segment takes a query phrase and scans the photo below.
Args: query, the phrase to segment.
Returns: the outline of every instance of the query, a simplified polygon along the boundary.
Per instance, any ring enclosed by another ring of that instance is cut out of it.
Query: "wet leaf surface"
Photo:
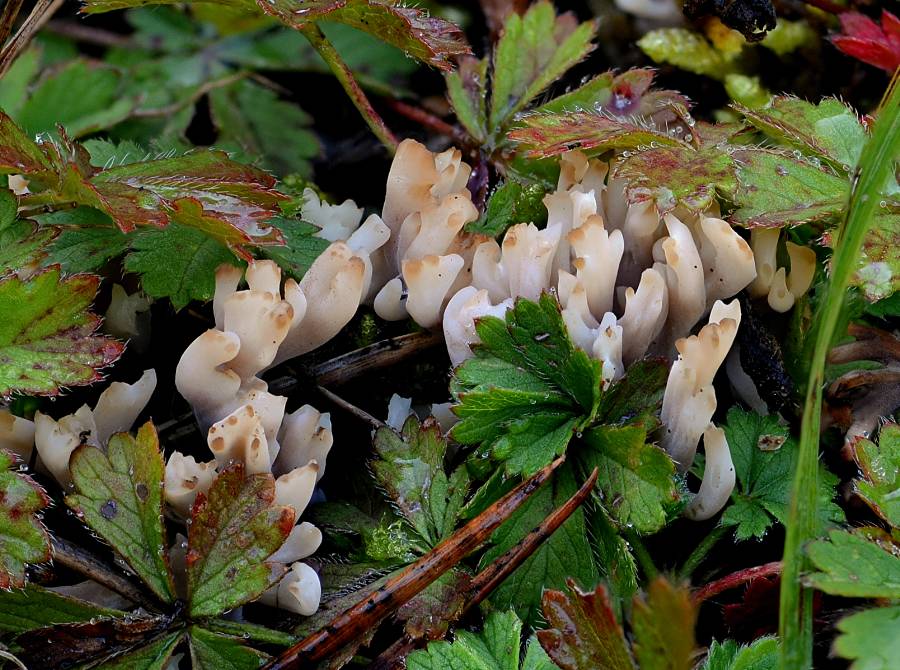
[[[88,602],[62,595],[33,584],[28,584],[22,589],[15,589],[7,591],[0,591],[0,632],[21,633],[26,631],[53,625],[83,622],[92,618],[125,616],[125,612],[104,608]]]
[[[807,581],[815,588],[829,594],[849,597],[899,599],[900,595],[900,558],[886,547],[866,537],[862,533],[835,530],[828,533],[828,539],[817,540],[809,546],[807,552],[814,567],[820,571],[807,576]]]
[[[19,464],[18,456],[0,448],[0,595],[4,589],[21,588],[25,585],[25,565],[49,561],[51,556],[50,537],[38,515],[51,501],[42,488],[27,475],[11,470]]]

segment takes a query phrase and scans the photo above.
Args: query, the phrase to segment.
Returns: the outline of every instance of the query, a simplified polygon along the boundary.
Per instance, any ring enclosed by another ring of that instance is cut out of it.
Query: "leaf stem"
[[[738,587],[760,577],[767,577],[777,575],[782,572],[782,562],[778,561],[754,567],[743,569],[728,575],[706,585],[695,592],[692,597],[694,603],[698,604],[725,591]]]
[[[310,23],[299,29],[330,68],[370,128],[392,155],[396,152],[398,141],[372,106],[365,93],[356,80],[351,70],[343,60],[318,26],[314,23]]]
[[[688,579],[704,560],[710,551],[727,532],[728,528],[720,525],[716,525],[711,530],[695,548],[685,561],[679,572],[680,579]]]
[[[639,534],[633,529],[629,528],[624,531],[624,535],[626,540],[631,546],[636,559],[647,580],[649,581],[657,577],[659,572],[653,561],[652,557],[640,538]]]
[[[818,487],[818,462],[825,365],[839,322],[848,285],[856,269],[862,243],[872,224],[882,189],[893,169],[893,161],[900,152],[900,86],[895,73],[871,135],[864,148],[853,178],[853,186],[844,220],[836,232],[830,278],[824,298],[814,317],[814,328],[817,332],[801,422],[801,432],[787,521],[780,599],[779,633],[782,640],[781,665],[782,670],[801,670],[812,667],[812,590],[801,584],[801,575],[808,566],[804,545],[815,536]]]

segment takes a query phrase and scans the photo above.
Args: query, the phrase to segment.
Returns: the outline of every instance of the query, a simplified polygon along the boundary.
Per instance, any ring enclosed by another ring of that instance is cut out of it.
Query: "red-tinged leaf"
[[[641,670],[690,670],[693,666],[695,646],[694,629],[697,617],[696,607],[692,602],[688,589],[676,587],[660,576],[648,585],[646,597],[635,597],[633,612],[634,652]]]
[[[723,195],[732,192],[736,187],[735,165],[728,153],[716,146],[703,146],[698,151],[680,144],[636,152],[617,164],[614,174],[627,180],[627,192],[629,200],[633,202],[653,199],[662,213],[681,205],[692,211],[699,212],[713,204],[717,191]]]
[[[19,463],[18,456],[0,448],[0,589],[21,588],[25,585],[25,569],[27,564],[44,562],[50,559],[50,539],[46,529],[37,514],[49,504],[49,498],[40,486],[25,474],[12,471]]]
[[[542,608],[549,627],[537,632],[538,640],[551,659],[563,670],[634,670],[635,666],[630,656],[622,628],[617,621],[605,587],[600,584],[594,591],[582,592],[570,579],[568,585],[569,593],[552,590],[544,591]]]
[[[130,200],[142,208],[155,208],[162,204],[169,217],[184,216],[186,226],[194,224],[221,239],[236,243],[250,241],[254,244],[282,244],[280,232],[264,222],[280,213],[279,203],[287,198],[274,189],[275,179],[265,171],[233,161],[224,152],[212,150],[192,152],[179,157],[133,163],[102,171],[92,177],[91,182],[99,191]],[[191,199],[191,203],[178,203],[184,199]]]
[[[121,355],[124,346],[115,340],[94,334],[101,320],[88,310],[99,285],[99,278],[92,275],[76,275],[61,279],[59,266],[52,266],[24,281],[13,275],[0,281],[0,310],[5,315],[0,324],[0,396],[7,396],[14,392],[47,395],[56,395],[63,386],[85,385],[100,379],[99,369],[112,363]]]
[[[288,26],[299,28],[316,21],[325,20],[343,23],[368,33],[402,50],[409,56],[443,70],[452,70],[452,57],[472,53],[459,26],[440,18],[431,16],[427,11],[386,0],[255,0],[262,11],[275,17]]]
[[[51,172],[51,166],[47,158],[37,145],[0,109],[0,174],[29,174]]]
[[[162,601],[169,603],[175,599],[175,588],[168,562],[166,534],[162,519],[162,487],[165,468],[156,430],[152,423],[148,422],[139,429],[136,439],[127,433],[118,433],[110,438],[106,451],[90,445],[82,445],[75,450],[70,459],[70,468],[77,493],[66,496],[66,503],[100,536],[110,544]]]
[[[541,158],[561,154],[577,148],[591,156],[611,149],[632,150],[645,147],[650,148],[651,144],[689,149],[689,145],[675,137],[657,131],[648,125],[631,119],[627,120],[590,112],[578,112],[562,115],[550,115],[536,114],[522,119],[523,126],[509,133],[508,138],[525,146],[531,158]]]
[[[245,245],[267,246],[283,244],[284,239],[280,230],[273,226],[265,228],[264,234],[257,236],[252,236],[243,230],[230,224],[226,218],[221,215],[204,208],[200,201],[194,198],[182,198],[173,202],[170,214],[172,220],[179,224],[202,231],[208,237],[217,240],[230,248],[239,256],[248,261],[252,259],[252,255],[245,249]]]
[[[900,19],[886,10],[882,10],[881,27],[868,17],[857,12],[846,12],[839,15],[843,34],[830,37],[832,43],[845,54],[886,71],[891,75],[900,65]]]
[[[217,615],[258,597],[278,576],[266,559],[283,544],[294,525],[294,512],[291,508],[274,505],[275,491],[274,478],[269,474],[245,474],[243,465],[239,463],[223,471],[217,478],[207,494],[198,494],[193,508],[188,540],[187,562],[187,582],[190,614],[195,617]]]
[[[457,621],[465,608],[468,593],[466,589],[471,581],[471,575],[463,569],[454,568],[445,573],[425,589],[398,609],[396,618],[404,623],[404,630],[411,639],[421,639],[432,640],[444,638],[452,622]]]
[[[764,635],[777,633],[777,615],[779,603],[779,596],[780,576],[756,578],[749,583],[739,602],[724,605],[722,613],[726,627],[741,639],[751,639]]]

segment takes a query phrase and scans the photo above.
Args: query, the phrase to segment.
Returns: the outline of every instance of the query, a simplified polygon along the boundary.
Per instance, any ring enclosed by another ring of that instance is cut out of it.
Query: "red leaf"
[[[843,34],[830,37],[832,43],[844,53],[864,62],[884,70],[891,74],[900,66],[900,19],[886,10],[883,10],[880,26],[870,18],[857,12],[841,13],[840,18]]]

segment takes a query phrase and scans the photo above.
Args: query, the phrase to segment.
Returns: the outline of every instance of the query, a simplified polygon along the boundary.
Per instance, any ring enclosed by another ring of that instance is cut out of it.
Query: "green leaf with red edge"
[[[138,430],[136,439],[127,433],[117,433],[110,438],[106,451],[90,445],[79,446],[71,455],[69,464],[76,492],[66,497],[66,504],[118,553],[162,602],[171,603],[176,598],[173,577],[168,564],[166,534],[162,519],[162,487],[165,468],[156,430],[150,421]]]
[[[178,644],[184,636],[183,631],[178,630],[173,632],[169,632],[143,646],[122,655],[117,656],[97,666],[95,670],[163,670],[169,667],[171,658]]]
[[[561,154],[576,148],[590,155],[596,155],[611,149],[626,150],[636,150],[640,148],[650,148],[651,144],[680,148],[691,152],[691,147],[680,139],[658,131],[644,122],[634,119],[621,119],[608,115],[591,112],[576,112],[562,115],[550,114],[535,114],[521,119],[522,126],[509,133],[509,139],[526,147],[531,158],[541,158]]]
[[[253,670],[261,667],[270,657],[266,654],[246,646],[241,638],[234,637],[212,632],[198,626],[192,626],[189,630],[189,638],[192,668],[196,670]]]
[[[599,584],[594,591],[582,592],[573,581],[568,580],[568,592],[549,590],[544,592],[542,609],[549,628],[536,632],[539,642],[551,659],[563,670],[634,670],[635,666],[630,655],[623,631],[616,619],[605,586]]]
[[[688,588],[674,586],[661,576],[649,583],[646,596],[635,598],[632,619],[634,638],[634,652],[641,670],[690,670],[693,666],[695,647],[694,629],[697,617],[697,610],[691,599]]]
[[[100,379],[98,369],[113,363],[121,354],[124,346],[115,340],[94,334],[101,320],[88,310],[99,285],[99,278],[92,275],[76,275],[61,279],[59,266],[53,266],[24,281],[13,275],[0,281],[0,311],[6,315],[0,326],[0,396],[7,396],[14,392],[48,395],[57,394],[61,387],[89,384]]]
[[[50,501],[44,490],[25,474],[12,471],[19,463],[18,456],[0,448],[0,589],[21,588],[25,585],[25,569],[27,564],[45,562],[51,559],[50,539],[47,530],[36,514],[48,506]]]
[[[445,79],[448,98],[459,122],[474,139],[481,143],[485,142],[490,134],[488,130],[486,85],[488,78],[488,60],[467,56],[459,59],[457,70],[446,74]]]
[[[900,486],[900,426],[894,422],[881,426],[877,443],[864,438],[858,438],[853,445],[854,456],[863,476],[854,481],[856,492],[873,510],[879,516],[896,528],[900,528],[900,499],[895,495]]]
[[[697,150],[678,143],[633,153],[615,166],[614,176],[627,179],[627,196],[631,202],[653,199],[661,211],[670,211],[680,204],[691,211],[700,212],[714,203],[717,192],[723,196],[732,192],[737,186],[734,163],[727,152],[716,146],[702,146]]]
[[[752,125],[782,144],[790,146],[825,160],[835,169],[849,172],[856,164],[867,136],[866,131],[855,112],[843,102],[833,98],[825,98],[816,105],[794,97],[777,96],[764,108],[752,109],[739,105],[733,105]]]
[[[325,20],[343,23],[368,33],[402,50],[409,56],[443,70],[451,70],[453,57],[470,53],[470,48],[461,29],[454,24],[441,18],[429,15],[428,11],[385,0],[272,0],[257,0],[256,4],[264,12],[277,18],[289,27],[300,28],[312,22]]]
[[[17,197],[10,191],[0,188],[0,277],[13,272],[22,276],[27,274],[29,269],[36,267],[47,254],[47,247],[58,234],[58,230],[49,226],[39,228],[33,221],[17,220]]]
[[[0,110],[0,174],[24,174],[47,173],[52,172],[52,166],[47,157],[33,141],[7,114]]]
[[[827,220],[834,218],[846,207],[850,186],[846,178],[835,174],[828,168],[819,166],[784,151],[772,149],[742,149],[733,152],[732,157],[737,164],[737,188],[733,199],[738,208],[732,215],[732,220],[750,227],[776,227]]]
[[[886,298],[900,290],[900,214],[882,210],[873,217],[872,223],[863,244],[860,266],[851,281],[853,285],[859,286],[869,301],[875,301]]]
[[[274,505],[275,483],[271,474],[246,474],[242,464],[235,464],[219,474],[206,495],[199,493],[192,510],[186,559],[189,610],[192,617],[214,616],[255,599],[273,583],[278,575],[273,573],[273,566],[265,560],[284,543],[294,524],[294,511],[288,507]]]
[[[553,4],[546,0],[541,0],[531,6],[522,17],[513,11],[506,19],[503,31],[494,51],[493,58],[490,126],[499,129],[556,80],[594,49],[592,42],[596,32],[596,25],[592,20],[579,24],[575,14],[568,12],[557,16]]]

